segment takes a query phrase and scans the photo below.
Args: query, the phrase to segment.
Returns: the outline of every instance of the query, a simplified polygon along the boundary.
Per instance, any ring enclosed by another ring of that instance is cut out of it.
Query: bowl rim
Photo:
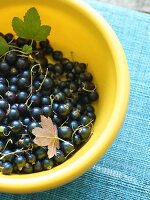
[[[123,122],[127,111],[128,106],[130,86],[129,79],[129,74],[128,67],[125,55],[122,47],[116,35],[110,26],[100,14],[94,9],[82,0],[76,0],[72,1],[65,1],[65,4],[67,4],[75,9],[79,10],[94,23],[98,30],[100,30],[108,45],[112,54],[116,68],[117,76],[116,76],[118,84],[116,91],[116,99],[114,107],[108,124],[103,133],[103,137],[100,138],[103,140],[103,151],[99,152],[99,145],[102,141],[98,140],[92,149],[88,152],[80,159],[64,169],[59,170],[59,172],[54,172],[54,174],[36,177],[31,180],[26,179],[22,179],[14,180],[8,177],[0,177],[0,182],[2,186],[0,191],[4,192],[19,193],[25,193],[41,191],[54,188],[67,183],[73,180],[82,174],[88,169],[99,159],[100,159],[107,150],[111,145],[116,137]],[[91,157],[90,162],[88,162],[88,157]],[[93,156],[93,152],[98,152],[96,153]],[[63,178],[65,173],[65,179]],[[82,165],[79,164],[82,162]]]

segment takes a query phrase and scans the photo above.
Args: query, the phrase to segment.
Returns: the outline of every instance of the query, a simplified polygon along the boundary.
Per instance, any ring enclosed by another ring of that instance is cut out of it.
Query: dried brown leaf
[[[50,117],[46,118],[46,117],[42,115],[41,118],[41,127],[43,128],[35,128],[32,130],[32,134],[35,135],[34,143],[40,146],[46,146],[48,147],[48,151],[47,153],[49,158],[52,158],[56,153],[56,148],[57,150],[60,146],[59,145],[59,141],[57,128],[53,123]]]

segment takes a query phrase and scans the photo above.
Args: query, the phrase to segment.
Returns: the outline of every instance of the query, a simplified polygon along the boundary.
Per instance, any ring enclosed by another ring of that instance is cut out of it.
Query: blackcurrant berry
[[[15,64],[16,60],[17,60],[17,56],[15,52],[9,52],[8,54],[7,52],[5,59],[8,64],[11,65]]]
[[[1,169],[2,173],[2,174],[6,175],[10,175],[11,174],[13,170],[13,166],[12,163],[8,162],[4,162],[2,166],[2,171]]]
[[[42,109],[43,116],[44,115],[47,117],[51,117],[53,113],[52,107],[48,105],[47,106],[43,106]]]
[[[35,172],[39,172],[43,170],[41,161],[37,160],[33,166],[34,173]]]
[[[11,122],[10,127],[11,125],[11,131],[12,129],[13,133],[19,133],[17,132],[21,131],[22,127],[22,124],[20,120],[15,120]]]
[[[10,121],[17,120],[19,117],[19,111],[16,109],[10,109],[9,114],[8,112],[8,117]]]
[[[38,147],[35,151],[35,155],[37,159],[37,160],[41,160],[45,158],[46,158],[47,154],[47,153],[46,149],[42,148],[43,147]]]
[[[16,93],[15,93],[11,91],[7,91],[5,94],[5,97],[10,104],[13,104],[15,102],[16,98]]]
[[[14,161],[16,164],[19,170],[20,172],[26,164],[26,158],[25,157],[21,155],[17,155],[14,160]]]
[[[5,112],[7,110],[9,106],[8,101],[4,99],[0,99],[0,109],[3,109]]]
[[[72,129],[68,126],[62,126],[58,128],[58,136],[63,139],[70,139],[72,135]]]
[[[39,120],[41,115],[42,115],[42,109],[38,107],[34,107],[31,111],[31,114],[34,119]]]
[[[0,64],[0,73],[5,74],[3,75],[7,75],[10,71],[10,65],[5,61],[1,61]]]
[[[53,160],[48,158],[45,158],[42,162],[43,169],[47,170],[53,168],[54,164]]]
[[[19,92],[17,94],[17,99],[19,103],[25,103],[28,97],[28,93],[23,91]]]
[[[0,83],[0,94],[3,95],[7,92],[8,89],[7,86],[2,83]]]
[[[0,122],[2,122],[2,121],[5,117],[6,116],[5,112],[1,109],[0,110]]]
[[[55,157],[54,155],[54,160],[56,164],[60,164],[64,162],[65,161],[65,157],[63,152],[61,150],[57,150],[56,153]]]
[[[53,59],[57,61],[60,61],[63,57],[63,55],[61,51],[54,51],[52,54]]]
[[[27,174],[29,174],[33,172],[33,166],[31,164],[27,163],[26,163],[24,167],[22,169],[22,173]]]
[[[8,33],[4,35],[4,37],[7,42],[8,43],[12,41],[14,37],[12,33]]]
[[[31,164],[35,164],[36,160],[36,156],[32,153],[27,153],[26,158],[27,162]]]
[[[74,145],[66,141],[65,142],[61,142],[61,148],[65,155],[67,155],[73,152],[74,150]]]

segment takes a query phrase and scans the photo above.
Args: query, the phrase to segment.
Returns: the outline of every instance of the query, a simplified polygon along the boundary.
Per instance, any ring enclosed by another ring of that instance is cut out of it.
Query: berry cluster
[[[11,33],[4,35],[0,32],[0,36],[4,37],[8,44],[10,45],[9,50],[5,55],[0,57],[0,167],[3,174],[20,173],[31,173],[49,169],[64,162],[68,157],[70,155],[77,150],[87,141],[91,134],[93,122],[94,122],[96,117],[95,115],[94,108],[91,103],[99,98],[95,87],[92,74],[87,71],[87,66],[85,63],[81,63],[64,58],[62,51],[54,51],[48,40],[37,43],[36,41],[31,41],[18,37],[16,40]],[[40,127],[40,116],[42,115],[51,118],[54,124],[56,124],[58,131],[58,136],[60,139],[60,149],[57,149],[56,155],[53,158],[49,159],[47,155],[47,148],[38,146],[33,141],[35,136],[32,134],[32,130],[36,127]],[[21,48],[26,44],[31,44],[33,49],[32,55],[30,55],[21,51]]]

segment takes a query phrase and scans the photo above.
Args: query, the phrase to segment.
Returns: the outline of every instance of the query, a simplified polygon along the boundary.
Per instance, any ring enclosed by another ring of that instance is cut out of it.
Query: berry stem
[[[42,86],[44,83],[48,74],[48,69],[47,67],[46,72],[42,81],[42,83],[41,81],[39,88],[35,91],[37,92],[41,90]]]

